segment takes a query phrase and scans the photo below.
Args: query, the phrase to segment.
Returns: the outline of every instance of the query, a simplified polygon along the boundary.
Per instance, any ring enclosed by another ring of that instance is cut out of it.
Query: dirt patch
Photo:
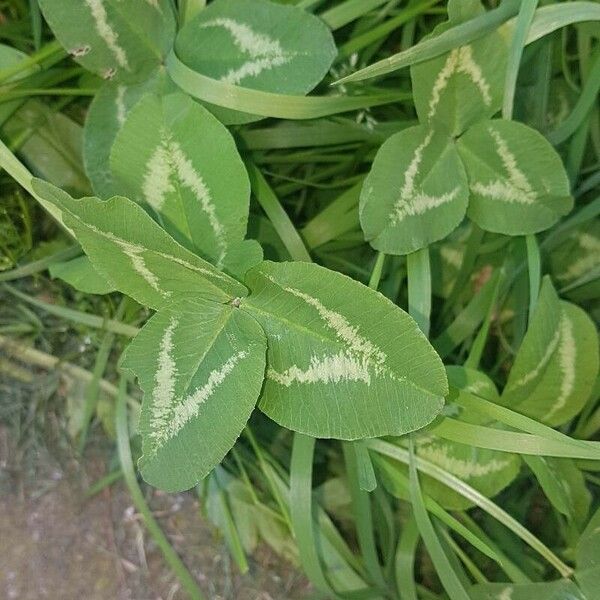
[[[118,483],[89,499],[85,499],[80,468],[68,474],[46,457],[42,468],[24,484],[20,473],[9,472],[5,460],[0,493],[0,597],[10,600],[82,600],[182,600],[187,597],[164,562],[162,555],[147,534],[122,484]],[[250,572],[242,576],[231,561],[224,545],[215,536],[215,531],[200,517],[198,500],[190,493],[171,495],[147,489],[147,498],[161,526],[210,600],[289,600],[302,597],[308,590],[304,580],[293,567],[284,563],[266,549],[262,549],[250,560]],[[101,460],[86,461],[86,478],[103,467]],[[6,430],[0,433],[0,447],[6,447]]]

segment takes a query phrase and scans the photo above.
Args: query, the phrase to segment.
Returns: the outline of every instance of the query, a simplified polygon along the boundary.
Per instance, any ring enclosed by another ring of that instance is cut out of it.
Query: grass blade
[[[132,459],[129,438],[126,398],[127,380],[123,375],[120,380],[116,409],[116,426],[118,454],[124,479],[135,507],[142,517],[145,525],[154,541],[160,549],[167,563],[174,572],[182,585],[192,600],[204,600],[204,596],[190,573],[177,554],[154,518],[151,511],[146,502],[137,480]]]

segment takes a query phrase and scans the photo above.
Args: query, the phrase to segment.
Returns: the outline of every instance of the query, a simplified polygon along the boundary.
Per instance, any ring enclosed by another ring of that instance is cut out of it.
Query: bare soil
[[[16,468],[10,458],[15,453],[8,428],[0,426],[0,599],[13,600],[177,600],[187,597],[146,532],[121,481],[86,500],[85,492],[90,482],[101,476],[106,467],[102,455],[86,460],[83,465],[60,465],[43,451],[39,451],[34,476]],[[147,488],[147,498],[160,524],[210,600],[289,600],[302,597],[308,590],[306,583],[296,570],[263,548],[250,560],[250,572],[242,576],[230,559],[223,543],[217,539],[213,530],[201,517],[197,498],[190,493],[170,495]]]

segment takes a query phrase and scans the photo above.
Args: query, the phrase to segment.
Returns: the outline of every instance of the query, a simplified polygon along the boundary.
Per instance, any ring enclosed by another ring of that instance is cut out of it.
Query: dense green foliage
[[[98,347],[74,435],[83,451],[91,423],[98,421],[116,439],[122,474],[152,534],[192,598],[203,596],[149,513],[135,476],[132,452],[142,479],[167,492],[196,488],[241,570],[260,539],[302,567],[319,594],[326,598],[594,599],[600,587],[599,484],[600,384],[597,320],[600,315],[600,110],[600,4],[586,1],[368,0],[38,0],[5,2],[9,19],[0,25],[0,165],[26,192],[6,180],[0,223],[0,271],[1,292],[0,347],[16,348],[3,334],[19,335],[18,347],[53,347],[40,317],[31,320],[27,303],[94,333]],[[29,277],[61,294],[63,306],[35,298]]]

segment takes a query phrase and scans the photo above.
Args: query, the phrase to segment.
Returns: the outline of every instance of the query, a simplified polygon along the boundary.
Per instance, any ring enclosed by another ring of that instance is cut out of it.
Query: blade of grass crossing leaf
[[[375,63],[335,82],[337,84],[360,81],[369,78],[382,76],[407,66],[430,59],[481,37],[494,30],[516,13],[520,4],[519,0],[509,0],[504,2],[497,8],[450,29],[435,37],[419,43],[406,50]]]
[[[128,421],[126,401],[127,379],[123,375],[120,380],[116,409],[116,426],[118,454],[125,481],[135,507],[142,517],[145,525],[154,541],[161,551],[169,567],[173,570],[182,586],[192,600],[204,600],[204,596],[190,573],[177,554],[154,518],[137,481],[132,460],[128,428]]]
[[[481,245],[484,235],[484,231],[474,223],[471,223],[471,231],[467,240],[459,271],[452,286],[451,291],[444,305],[441,315],[443,318],[454,305],[457,299],[463,291],[465,286],[469,279],[478,256]]]
[[[376,94],[357,96],[295,96],[261,91],[234,85],[208,77],[191,69],[177,58],[174,52],[170,52],[166,60],[167,72],[176,84],[189,95],[205,102],[226,108],[260,116],[287,119],[310,119],[392,103],[410,99],[410,94],[403,92],[394,92],[382,91]]]
[[[449,487],[471,501],[504,525],[535,550],[559,571],[563,577],[570,577],[574,571],[567,565],[534,535],[495,503],[461,480],[436,465],[417,456],[413,458],[418,469]],[[406,464],[410,463],[410,454],[407,450],[381,440],[368,440],[368,446],[372,449]]]
[[[455,400],[464,407],[477,413],[484,415],[492,420],[496,420],[506,425],[537,436],[562,443],[582,452],[589,452],[600,459],[600,442],[591,442],[574,439],[561,432],[530,418],[480,397],[462,390],[462,394]]]
[[[536,11],[535,15],[527,36],[526,44],[532,43],[554,31],[563,27],[580,22],[600,20],[600,7],[597,2],[587,1],[574,1],[572,2],[554,4],[542,7]]]
[[[473,578],[478,583],[486,583],[488,580],[472,559],[467,554],[454,540],[446,529],[441,527],[437,527],[441,542],[445,545],[447,549],[446,553],[449,554],[451,552],[456,556],[469,572]]]
[[[21,292],[7,284],[1,284],[0,288],[8,292],[14,296],[28,303],[49,313],[76,323],[82,324],[92,328],[101,329],[129,337],[133,337],[139,332],[138,328],[122,322],[112,319],[106,319],[99,316],[44,302]]]
[[[300,556],[302,566],[308,578],[317,589],[327,595],[334,597],[335,595],[328,582],[322,567],[318,551],[318,544],[315,535],[312,498],[312,476],[315,439],[295,432],[293,443],[290,471],[290,504],[293,529]]]
[[[234,520],[231,511],[225,492],[221,484],[219,474],[223,470],[219,465],[212,474],[218,490],[218,501],[220,505],[222,513],[225,519],[224,530],[224,535],[228,548],[240,571],[243,574],[248,573],[249,567],[244,549]]]
[[[459,535],[481,553],[501,565],[500,557],[496,550],[492,548],[488,541],[483,541],[481,537],[474,533],[430,496],[424,495],[425,508],[442,523]],[[394,468],[380,456],[376,454],[375,459],[379,469],[385,472],[394,485],[398,487],[397,491],[401,492],[399,496],[408,498],[410,494],[410,482],[408,477],[405,473]]]
[[[414,571],[415,557],[420,535],[414,515],[411,515],[403,526],[397,547],[395,559],[395,575],[397,591],[401,600],[418,600]]]
[[[498,563],[512,582],[519,583],[530,583],[531,581],[520,568],[509,559],[503,551],[467,513],[464,512],[457,516],[463,524],[476,536],[484,543],[488,545],[496,554],[498,558]]]
[[[105,371],[115,340],[115,334],[112,332],[107,332],[103,337],[97,353],[93,370],[93,379],[86,386],[84,394],[83,419],[78,448],[79,454],[83,454],[87,440],[87,436],[91,419],[92,419],[97,403],[100,390],[99,383]],[[121,301],[115,314],[116,320],[120,321],[123,317],[127,304],[126,296]]]
[[[470,336],[484,319],[488,312],[490,306],[493,302],[496,288],[500,274],[497,270],[492,277],[472,298],[464,309],[458,314],[454,320],[432,343],[442,358],[446,357],[461,343]]]
[[[561,144],[574,134],[596,103],[600,89],[600,51],[597,51],[588,75],[580,94],[574,107],[570,114],[552,131],[547,136],[548,140],[555,146]]]
[[[386,256],[384,252],[378,252],[369,282],[369,287],[376,290],[378,289],[382,274]]]
[[[386,589],[386,582],[379,562],[375,538],[371,505],[369,494],[360,487],[359,478],[359,462],[357,448],[362,447],[360,443],[347,442],[342,444],[346,465],[346,471],[352,500],[353,514],[356,526],[360,548],[367,571],[373,583],[382,589]]]
[[[600,447],[589,443],[585,446],[568,442],[551,439],[538,435],[508,431],[485,426],[468,423],[450,418],[445,418],[432,430],[440,437],[447,440],[482,448],[504,452],[531,455],[550,456],[560,458],[572,458],[600,460]]]
[[[502,110],[503,119],[511,119],[513,110],[515,90],[524,46],[539,0],[528,0],[523,2],[518,14],[512,40],[510,45]],[[531,318],[537,298],[541,278],[539,249],[534,234],[529,234],[526,238],[530,288],[529,314]]]
[[[452,600],[470,600],[467,592],[444,551],[425,507],[416,469],[413,442],[410,438],[409,462],[410,484],[410,495],[416,522],[421,536],[444,588]]]
[[[283,243],[293,259],[297,261],[311,262],[311,258],[299,234],[285,211],[276,195],[258,168],[252,163],[248,162],[247,167],[250,178],[253,193],[277,232]]]
[[[427,9],[439,2],[439,0],[425,0],[405,7],[395,16],[359,35],[354,36],[347,42],[340,47],[338,55],[338,60],[346,58],[359,51],[381,40],[402,25],[416,18],[428,10]],[[350,78],[341,80],[335,83],[342,83]]]
[[[529,319],[531,319],[534,312],[537,301],[541,283],[541,259],[539,247],[535,233],[525,236],[527,252],[527,258],[529,281]]]
[[[318,16],[334,31],[363,16],[372,10],[387,2],[389,0],[347,0],[325,11]]]
[[[11,270],[0,273],[0,282],[11,281],[39,273],[47,269],[51,264],[59,262],[66,261],[81,255],[82,251],[80,245],[72,245],[55,253],[35,261],[30,262],[17,267]]]
[[[248,439],[258,460],[259,466],[267,481],[270,490],[282,514],[290,532],[293,531],[293,527],[288,508],[282,497],[276,484],[272,476],[272,470],[270,466],[266,461],[261,448],[257,442],[251,427],[247,425],[244,430],[244,434]]]
[[[464,364],[465,367],[476,369],[478,368],[484,350],[492,320],[495,312],[500,285],[500,279],[498,276],[491,300],[489,304],[486,316],[478,333],[472,345],[467,359]]]
[[[429,252],[428,247],[406,255],[407,265],[408,295],[408,312],[415,320],[425,335],[429,336],[431,308],[431,274]]]
[[[502,115],[504,119],[511,119],[513,110],[514,97],[519,69],[526,40],[538,2],[538,0],[524,0],[521,4],[517,17],[509,52],[507,68],[505,79],[504,95],[502,109]]]

